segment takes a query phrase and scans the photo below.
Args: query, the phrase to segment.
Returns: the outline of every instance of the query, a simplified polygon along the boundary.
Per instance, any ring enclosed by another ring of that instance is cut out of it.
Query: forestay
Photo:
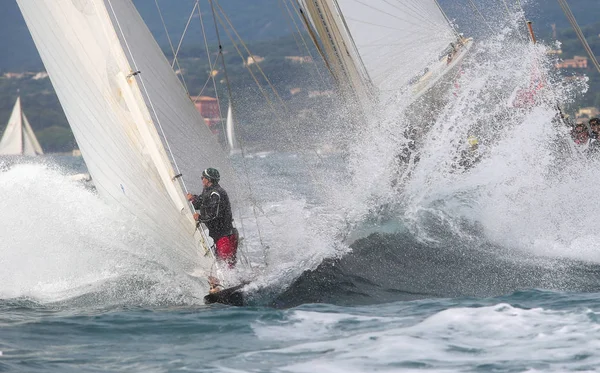
[[[99,194],[129,211],[148,227],[148,232],[165,247],[169,249],[186,269],[200,268],[209,269],[212,261],[199,246],[200,239],[190,206],[185,197],[184,179],[190,190],[199,191],[201,170],[209,166],[219,168],[224,184],[232,180],[233,174],[230,165],[224,162],[225,156],[191,101],[130,0],[17,0],[69,122]],[[176,177],[181,172],[184,178]]]

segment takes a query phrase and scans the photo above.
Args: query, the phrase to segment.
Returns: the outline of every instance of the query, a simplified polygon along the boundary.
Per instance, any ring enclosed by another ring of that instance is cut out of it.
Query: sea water
[[[350,292],[344,299],[323,295],[325,302],[314,303],[308,294],[299,294],[295,305],[260,300],[247,307],[204,306],[198,283],[142,256],[138,249],[157,250],[144,242],[141,229],[97,198],[94,192],[67,178],[71,170],[46,162],[15,166],[0,176],[2,195],[2,239],[0,285],[0,369],[4,371],[80,372],[85,371],[159,372],[182,371],[222,372],[399,372],[424,371],[447,372],[537,372],[594,371],[600,362],[599,286],[583,291],[537,289],[533,287],[516,288],[491,287],[487,295],[445,297],[441,286],[434,286],[440,293],[416,294],[411,288],[418,272],[433,270],[431,277],[417,280],[434,284],[440,268],[450,263],[423,262],[406,256],[398,262],[390,253],[410,252],[421,243],[404,238],[382,241],[368,235],[347,254],[326,253],[322,256],[358,257],[357,262],[376,261],[364,251],[386,253],[378,258],[398,269],[381,270],[398,288],[388,299],[380,294],[385,281],[374,285],[371,295]],[[287,154],[274,154],[255,163],[269,164],[271,174],[282,164],[293,171],[276,180],[294,180],[304,172],[301,162]],[[284,255],[272,255],[273,277],[285,283],[293,281]],[[364,272],[379,271],[372,267],[350,270],[341,263],[345,283],[354,288],[361,286]],[[489,267],[460,266],[457,271],[473,272],[462,279],[478,284],[490,275]],[[290,203],[290,209],[316,209],[318,197],[302,202],[302,208]],[[292,191],[285,198],[298,202],[305,191]],[[322,258],[302,262],[305,269],[318,267]],[[322,294],[318,278],[311,292]],[[585,266],[587,272],[600,273],[595,267]],[[433,243],[425,243],[422,250],[435,248]],[[545,268],[552,271],[555,263]],[[528,276],[526,267],[521,275]]]

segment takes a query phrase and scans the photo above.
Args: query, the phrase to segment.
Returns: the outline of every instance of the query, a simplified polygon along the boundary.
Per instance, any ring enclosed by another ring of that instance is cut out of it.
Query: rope
[[[451,28],[456,37],[457,37],[460,41],[461,37],[460,35],[452,23],[439,3],[438,0],[434,0],[435,3],[442,14],[444,18],[448,24]]]
[[[493,33],[495,31],[487,21],[483,15],[479,10],[475,4],[474,4],[473,0],[469,0],[469,2],[471,6],[474,10],[476,14],[477,14],[481,17],[483,21]]]
[[[215,67],[218,62],[218,56],[215,60],[214,66],[211,61],[210,52],[206,35],[203,19],[199,3],[198,4],[198,13],[199,17],[206,51],[209,64],[211,67],[209,74],[209,77],[202,90],[200,94],[203,92],[208,82],[212,78],[213,83],[213,87],[217,101],[219,112],[219,117],[223,119],[223,115],[221,107],[219,94],[217,89],[216,82],[212,73]],[[221,130],[225,131],[225,125],[221,119]],[[196,102],[200,95],[197,95],[194,102]],[[221,51],[219,48],[219,54]],[[217,34],[218,36],[218,29]],[[219,45],[220,48],[220,42]]]
[[[290,5],[296,11],[297,16],[300,16],[296,8],[291,3],[292,0],[287,0],[291,2],[289,7],[286,0],[282,0],[284,5],[291,20],[301,40],[306,51],[312,60],[315,61],[312,53],[309,48],[303,35],[290,9]],[[314,64],[315,69],[320,78],[322,83],[326,85],[326,81],[319,68]],[[302,48],[298,45],[299,49]]]
[[[225,19],[233,31],[240,42],[250,57],[252,55],[246,44],[243,41],[243,40],[237,32],[237,31],[233,26],[231,22],[217,1],[218,0],[209,0],[212,5],[213,1],[214,1]],[[282,99],[279,94],[266,75],[258,63],[255,64],[255,65],[279,101],[283,107],[285,111],[288,111],[287,105],[285,103]]]
[[[178,70],[181,72],[182,82],[185,89],[189,96],[189,91],[182,71],[183,71],[176,56],[176,54],[165,22],[159,5],[157,0],[155,0],[155,4],[163,26],[172,53],[174,57],[173,64],[177,63]]]
[[[245,151],[245,147],[242,139],[237,139],[240,144],[240,148],[242,152],[242,160],[244,167],[245,175],[248,181],[248,187],[250,194],[253,208],[253,212],[255,219],[256,223],[257,231],[261,245],[264,248],[264,242],[261,231],[260,226],[258,223],[258,215],[256,212],[256,206],[257,204],[253,197],[254,196],[254,192],[252,188],[252,184],[248,172],[248,168],[246,160]],[[213,20],[215,25],[215,29],[218,41],[219,47],[219,56],[220,54],[224,72],[225,78],[230,100],[229,103],[233,113],[232,101],[233,100],[231,87],[226,68],[226,65],[222,51],[222,46],[221,42],[220,35],[217,24],[217,17],[212,0],[209,0],[213,16]],[[243,220],[240,214],[240,219],[243,229]],[[264,255],[264,249],[262,254]],[[249,263],[247,259],[245,260]],[[235,44],[235,42],[231,41]]]
[[[191,12],[181,37],[176,51],[174,57],[174,61],[172,65],[173,68],[174,64],[174,63],[177,58],[179,52],[185,35],[190,24],[192,18],[194,14],[195,10],[198,5],[198,0],[196,0],[196,2]]]
[[[597,70],[600,72],[600,65],[597,60],[587,41],[572,12],[569,6],[565,0],[558,0],[559,3],[577,35],[588,55],[592,61]]]
[[[212,79],[214,83],[214,77],[210,73],[207,79],[199,93],[197,94],[193,100],[194,104],[195,103],[197,102],[204,91],[206,87],[211,80]],[[214,64],[211,66],[210,67],[211,71],[213,71],[216,66],[216,64],[218,61],[218,59],[216,59]],[[222,117],[221,110],[220,112],[220,116]],[[220,111],[220,106],[219,109]]]
[[[246,65],[247,70],[248,70],[259,89],[265,99],[269,105],[272,111],[277,115],[277,111],[272,102],[269,98],[267,94],[262,86],[251,69],[249,65]],[[231,41],[239,56],[244,60],[246,58],[238,47],[235,41],[229,33],[223,21],[220,16],[216,13],[216,17],[223,28],[225,32]],[[211,1],[213,0],[208,0]]]
[[[510,12],[507,2],[506,4],[506,0],[502,0],[503,3],[505,7],[507,14],[510,14]]]

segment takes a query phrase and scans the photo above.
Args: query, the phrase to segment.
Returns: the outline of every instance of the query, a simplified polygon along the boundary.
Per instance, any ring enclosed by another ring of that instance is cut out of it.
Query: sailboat
[[[22,110],[20,97],[18,97],[14,106],[6,128],[2,137],[0,140],[0,155],[24,155],[29,156],[44,155],[43,151],[35,135],[27,118]]]
[[[219,170],[223,187],[227,190],[234,207],[238,206],[239,197],[234,170],[226,155],[196,109],[163,53],[130,0],[17,0],[18,4],[60,101],[99,195],[107,201],[127,211],[148,228],[147,232],[155,242],[169,252],[170,259],[186,272],[204,279],[217,277],[224,286],[229,285],[227,273],[215,260],[206,231],[193,218],[193,208],[186,198],[186,193],[202,191],[200,176],[204,168],[213,167]]]
[[[384,103],[408,90],[412,101],[416,101],[444,79],[461,61],[472,44],[472,39],[464,37],[456,31],[436,0],[403,0],[390,2],[386,0],[357,1],[353,0],[301,0],[302,7],[307,11],[301,13],[308,27],[315,29],[321,43],[314,40],[329,70],[346,97],[359,102],[365,112],[377,102]]]
[[[230,155],[237,154],[241,152],[241,150],[238,145],[236,138],[235,131],[235,127],[233,115],[232,105],[230,101],[228,108],[226,123],[226,134],[227,144],[230,154]]]

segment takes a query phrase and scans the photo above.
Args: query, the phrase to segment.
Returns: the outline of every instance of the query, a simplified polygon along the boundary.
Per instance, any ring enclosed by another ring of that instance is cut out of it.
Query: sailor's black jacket
[[[192,202],[195,209],[199,210],[200,218],[200,222],[204,223],[209,230],[209,235],[216,242],[219,238],[233,234],[232,216],[232,212],[229,198],[226,191],[219,184],[214,184],[204,188],[201,195],[194,195]]]

